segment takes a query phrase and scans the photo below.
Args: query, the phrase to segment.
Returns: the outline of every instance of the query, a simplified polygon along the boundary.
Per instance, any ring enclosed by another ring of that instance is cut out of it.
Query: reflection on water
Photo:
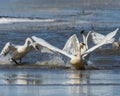
[[[41,80],[37,80],[36,77],[36,76],[27,74],[5,74],[6,79],[5,80],[5,84],[17,84],[28,85],[32,85],[30,84],[35,85],[40,84],[43,82]],[[37,74],[37,78],[39,77]]]
[[[62,69],[61,73],[59,69],[58,68],[58,72],[54,73],[55,70],[51,68],[51,72],[49,68],[47,72],[46,73],[46,68],[43,72],[38,70],[37,68],[37,73],[35,72],[34,71],[36,70],[31,69],[33,70],[28,69],[29,71],[25,71],[25,73],[23,72],[15,71],[15,69],[11,69],[13,70],[12,72],[6,71],[1,71],[0,75],[1,81],[0,79],[0,84],[11,85],[53,85],[51,84],[56,85],[64,85],[62,86],[66,85],[64,86],[69,85],[84,85],[89,84],[89,74],[84,71],[80,71],[74,70],[73,72],[70,68],[70,70],[65,69],[65,70],[64,72],[62,68],[61,71]],[[59,77],[57,77],[57,74],[59,74]],[[32,72],[30,71],[33,71],[33,72]],[[21,68],[20,69],[21,71]],[[57,72],[57,69],[56,70]]]
[[[42,92],[42,93],[39,94],[45,94],[46,95],[46,94],[50,94],[51,93],[51,91],[55,93],[55,91],[52,90],[56,90],[56,88],[58,88],[58,90],[60,90],[60,93],[61,91],[64,91],[66,95],[71,95],[71,96],[75,94],[83,94],[83,95],[88,96],[87,94],[89,94],[89,86],[82,86],[83,84],[88,84],[89,85],[89,74],[86,73],[85,71],[75,71],[75,70],[59,70],[59,69],[58,70],[53,70],[53,69],[50,70],[49,68],[48,71],[46,69],[41,71],[40,70],[38,70],[34,73],[35,70],[28,70],[23,72],[15,71],[15,70],[13,70],[10,72],[9,71],[2,71],[0,72],[0,84],[3,85],[5,87],[6,86],[6,87],[9,86],[8,89],[10,86],[13,86],[12,90],[14,90],[14,91],[18,91],[18,92],[21,91],[21,87],[27,86],[26,85],[32,85],[33,86],[33,89],[31,89],[31,86],[30,87],[27,87],[27,89],[24,90],[24,92],[30,90],[32,91],[32,94],[35,94],[34,91],[37,92],[38,90],[36,90],[36,87],[34,85],[37,85],[38,86],[41,87],[39,88],[40,90],[39,91]],[[7,91],[7,94],[9,93],[10,90],[6,90]],[[44,86],[46,88],[45,90],[43,90],[44,89]],[[16,88],[14,88],[14,85],[16,86]],[[46,89],[46,93],[44,93]],[[40,89],[40,88],[43,88],[43,89]],[[47,86],[47,88],[45,86]],[[63,93],[61,93],[62,95]],[[30,96],[32,96],[31,94]]]
[[[22,70],[21,68],[15,69],[13,68],[8,71],[5,67],[4,69],[1,69],[0,74],[0,93],[1,93],[6,96],[7,95],[11,93],[12,94],[8,96],[12,96],[14,92],[15,93],[20,95],[17,96],[26,96],[26,94],[30,96],[37,95],[42,95],[49,96],[51,95],[56,96],[58,93],[58,96],[73,96],[73,95],[77,96],[81,95],[82,96],[101,96],[103,93],[103,96],[109,95],[110,96],[117,94],[118,89],[120,84],[119,82],[120,78],[118,75],[120,74],[120,71],[118,70],[94,70],[80,71],[68,69],[28,69],[24,69]],[[118,96],[120,95],[116,95],[114,96]],[[25,86],[28,85],[30,86]]]
[[[68,77],[71,78],[67,81],[66,82],[65,84],[70,84],[74,86],[72,86],[67,87],[69,88],[67,89],[70,96],[72,93],[72,95],[76,94],[80,94],[86,96],[88,96],[89,93],[90,95],[89,90],[89,86],[81,86],[84,85],[89,85],[89,72],[87,75],[85,71],[76,71],[72,72]],[[73,85],[75,85],[77,86],[75,86]]]
[[[111,96],[118,93],[116,92],[119,91],[120,79],[119,74],[120,76],[120,71],[118,70],[95,70],[79,71],[68,69],[62,70],[64,69],[38,69],[40,70],[27,69],[21,70],[23,69],[17,69],[17,71],[15,67],[15,69],[1,69],[0,74],[0,93],[4,96],[13,96],[13,94],[20,94],[17,96],[33,96],[33,95],[37,96],[41,95],[42,96],[51,96],[49,95],[56,96],[62,96],[60,95],[67,96],[74,96],[72,95],[79,96],[102,96],[100,95],[107,96],[105,95]],[[118,96],[120,95],[116,95],[114,96]],[[28,85],[30,86],[25,86]]]

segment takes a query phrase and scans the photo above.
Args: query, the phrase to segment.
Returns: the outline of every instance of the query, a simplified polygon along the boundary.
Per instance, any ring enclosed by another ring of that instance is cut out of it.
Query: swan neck
[[[81,45],[78,50],[77,57],[81,57]]]
[[[24,45],[27,46],[30,44],[34,43],[33,42],[31,38],[27,38]]]
[[[87,45],[83,47],[85,48],[83,49],[88,49],[87,43],[87,39],[86,41],[87,38],[86,39],[85,35],[86,34],[82,33],[83,43]]]
[[[84,34],[82,34],[83,39],[83,43],[86,43],[86,39]]]

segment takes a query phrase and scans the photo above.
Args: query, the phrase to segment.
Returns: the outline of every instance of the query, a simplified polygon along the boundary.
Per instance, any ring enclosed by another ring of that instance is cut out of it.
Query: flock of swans
[[[0,56],[7,56],[5,55],[10,54],[10,58],[9,59],[10,61],[15,63],[16,64],[20,64],[23,57],[29,52],[33,50],[35,50],[39,52],[38,50],[47,49],[51,51],[45,51],[48,52],[52,51],[53,52],[62,54],[70,58],[70,64],[72,64],[73,65],[75,69],[85,69],[86,65],[87,67],[87,62],[90,56],[90,53],[94,51],[96,49],[102,46],[103,45],[113,43],[115,39],[114,37],[119,29],[118,27],[115,31],[111,32],[106,35],[103,35],[99,33],[91,31],[85,36],[84,31],[81,31],[82,36],[83,40],[82,42],[79,41],[77,35],[75,34],[72,35],[67,41],[63,49],[60,49],[52,45],[43,39],[35,36],[30,37],[32,38],[27,38],[24,44],[25,45],[19,46],[21,45],[15,45],[9,42],[5,45],[0,54]],[[92,39],[92,40],[95,45],[93,47],[89,48],[88,42],[91,35]]]

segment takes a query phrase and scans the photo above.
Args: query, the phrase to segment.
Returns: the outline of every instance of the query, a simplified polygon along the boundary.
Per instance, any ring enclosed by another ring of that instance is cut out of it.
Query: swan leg
[[[19,64],[15,59],[11,58],[9,60],[14,62],[15,64]]]
[[[21,64],[22,59],[20,57],[19,64]]]
[[[13,60],[15,64],[19,64],[16,60],[12,58],[12,60]]]

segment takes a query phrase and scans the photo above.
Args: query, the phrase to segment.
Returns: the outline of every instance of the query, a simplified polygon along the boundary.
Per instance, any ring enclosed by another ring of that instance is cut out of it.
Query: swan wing
[[[75,55],[77,54],[79,46],[79,41],[76,35],[77,34],[73,34],[67,41],[63,49],[64,51],[70,54]]]
[[[72,58],[75,56],[71,55],[64,51],[50,44],[46,41],[41,38],[35,37],[37,36],[32,36],[32,38],[34,41],[40,45],[40,47],[44,47],[56,53],[60,53],[67,56],[67,57]]]
[[[92,40],[94,44],[98,44],[102,41],[105,36],[99,33],[92,31],[91,36],[92,36]]]
[[[117,33],[119,29],[118,27],[117,29],[107,34],[103,39],[103,41],[106,40],[106,44],[111,43],[113,43],[115,39],[116,38],[113,38]],[[102,42],[102,41],[101,40],[101,42]]]
[[[13,44],[9,42],[7,43],[6,43],[0,54],[1,55],[5,56],[11,51],[17,50],[16,49],[17,47]]]
[[[113,36],[114,37],[116,35],[119,29],[118,27],[117,29],[112,32],[107,34],[106,37],[107,40],[111,40]]]
[[[118,27],[116,30],[106,35],[101,42],[101,43],[98,44],[89,49],[85,52],[82,54],[82,58],[84,59],[84,57],[85,57],[90,53],[99,47],[105,44],[111,43],[114,42],[114,38],[113,38],[116,34],[119,29]]]
[[[105,44],[107,44],[104,40],[103,42],[94,46],[86,51],[82,54],[82,59],[86,59],[84,58],[91,53],[93,51],[99,47]]]
[[[81,57],[82,57],[83,60],[87,59],[85,57],[87,56],[93,51],[99,47],[105,44],[103,43],[105,42],[98,44],[84,52]]]
[[[105,36],[109,37],[108,39],[110,40],[107,41],[108,42],[112,42],[113,41],[112,37],[115,36],[115,35],[119,29],[118,27],[116,30],[111,32],[106,35],[101,34],[96,32],[93,32],[91,33],[93,42],[95,44],[99,44],[105,37]],[[110,39],[109,38],[112,38]]]

